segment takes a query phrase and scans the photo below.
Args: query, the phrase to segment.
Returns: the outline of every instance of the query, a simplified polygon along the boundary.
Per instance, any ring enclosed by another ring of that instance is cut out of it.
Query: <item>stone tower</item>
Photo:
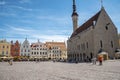
[[[78,25],[78,15],[76,11],[76,7],[75,0],[73,0],[73,11],[72,15],[73,27],[73,32],[77,29]]]

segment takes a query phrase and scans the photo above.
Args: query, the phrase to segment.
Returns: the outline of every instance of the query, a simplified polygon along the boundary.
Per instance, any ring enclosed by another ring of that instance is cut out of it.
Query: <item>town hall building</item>
[[[78,13],[76,11],[76,7],[75,0],[73,0],[73,11],[72,15],[73,27],[73,32],[69,39],[67,40],[67,44],[68,60],[71,61],[85,61],[87,58],[92,59],[94,57],[96,57],[97,58],[99,53],[104,51],[104,52],[108,53],[108,58],[114,58],[115,52],[116,49],[119,48],[118,38],[118,34],[117,29],[116,27],[107,13],[103,6],[102,6],[100,11],[99,11],[93,16],[83,24],[82,25],[78,27]]]

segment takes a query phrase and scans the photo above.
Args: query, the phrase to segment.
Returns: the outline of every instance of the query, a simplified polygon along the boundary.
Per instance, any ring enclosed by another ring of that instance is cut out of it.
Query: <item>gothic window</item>
[[[111,46],[113,49],[113,41],[111,41]]]
[[[101,49],[103,46],[102,39],[101,41],[100,39],[100,43]]]
[[[88,49],[88,41],[86,44],[86,45]]]
[[[83,48],[85,51],[85,44],[83,44]]]

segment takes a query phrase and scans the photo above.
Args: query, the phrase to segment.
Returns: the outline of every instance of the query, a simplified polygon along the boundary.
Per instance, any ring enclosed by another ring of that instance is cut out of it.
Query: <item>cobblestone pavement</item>
[[[11,66],[6,62],[0,62],[0,80],[120,80],[120,60],[108,60],[110,61],[105,61],[102,66],[99,66],[97,62],[96,66],[91,63],[80,63],[76,64],[74,63],[70,63],[50,62],[37,62],[39,63],[33,62],[14,62],[12,66]]]

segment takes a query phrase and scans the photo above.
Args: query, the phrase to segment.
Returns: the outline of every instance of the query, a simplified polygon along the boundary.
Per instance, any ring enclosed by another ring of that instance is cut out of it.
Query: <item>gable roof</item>
[[[99,12],[92,17],[82,25],[77,29],[73,32],[70,38],[74,37],[75,36],[88,28],[92,25],[94,25],[93,21],[96,21],[96,23],[101,12],[101,9]]]
[[[65,42],[46,42],[47,47],[50,49],[52,47],[59,47],[62,51],[67,49],[66,48]]]

